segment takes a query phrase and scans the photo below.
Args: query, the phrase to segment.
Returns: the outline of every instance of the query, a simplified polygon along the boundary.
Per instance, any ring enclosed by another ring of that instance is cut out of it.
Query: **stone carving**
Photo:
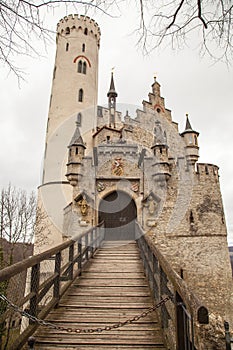
[[[162,130],[162,128],[159,121],[157,121],[155,122],[154,133],[154,143],[157,144],[164,144],[165,142],[165,136]]]
[[[150,215],[153,215],[155,212],[157,208],[158,204],[153,198],[151,195],[147,198],[147,200],[144,204],[144,206],[148,208],[148,211]]]
[[[102,192],[106,187],[106,184],[102,182],[98,182],[97,185],[97,190],[98,192]]]
[[[83,216],[87,216],[88,210],[88,205],[85,197],[83,197],[78,203],[78,204],[80,207],[81,215]]]
[[[131,188],[132,191],[137,192],[138,192],[139,188],[139,184],[137,183],[132,183]]]
[[[156,210],[157,206],[157,204],[153,198],[151,197],[153,196],[149,196],[148,201],[148,210],[150,215],[154,214]]]
[[[112,167],[112,171],[113,175],[119,176],[123,175],[124,172],[123,167],[123,163],[122,159],[118,157],[113,160]]]

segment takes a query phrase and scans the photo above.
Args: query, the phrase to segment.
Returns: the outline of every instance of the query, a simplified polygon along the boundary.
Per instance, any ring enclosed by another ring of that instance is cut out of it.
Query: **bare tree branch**
[[[232,22],[232,4],[231,0],[156,0],[135,0],[136,8],[139,15],[139,21],[135,24],[139,38],[139,43],[142,47],[143,51],[147,53],[163,44],[178,48],[187,43],[192,33],[197,34],[201,54],[206,54],[217,60],[222,59],[229,62],[232,58]],[[121,12],[121,7],[125,6],[127,0],[31,0],[0,0],[0,59],[17,77],[22,78],[22,72],[17,63],[17,59],[18,55],[35,56],[42,55],[37,50],[33,41],[42,42],[45,48],[54,33],[49,27],[46,21],[50,11],[54,11],[63,6],[66,10],[80,12],[80,8],[85,14],[90,9],[92,9],[114,17],[115,11]]]

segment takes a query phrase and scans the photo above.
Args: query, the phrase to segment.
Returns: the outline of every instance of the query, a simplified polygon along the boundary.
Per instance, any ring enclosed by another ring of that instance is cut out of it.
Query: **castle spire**
[[[185,131],[189,131],[187,130],[191,131],[192,130],[193,131],[189,118],[187,113],[186,115],[186,124]]]
[[[117,98],[117,94],[115,88],[114,80],[113,71],[111,73],[111,79],[109,93],[108,91],[107,97],[109,97],[111,95],[115,95]]]
[[[78,124],[78,121],[76,121],[76,128],[69,145],[68,147],[77,146],[83,146],[85,149],[86,147],[85,145],[82,137],[80,131]]]
[[[109,126],[112,127],[112,125],[115,129],[115,120],[116,102],[116,98],[118,95],[115,89],[114,79],[113,75],[113,71],[112,70],[111,77],[110,88],[107,94],[108,99],[109,113]]]

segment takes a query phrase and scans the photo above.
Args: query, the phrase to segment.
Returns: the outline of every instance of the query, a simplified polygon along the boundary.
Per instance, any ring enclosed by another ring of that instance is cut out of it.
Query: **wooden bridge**
[[[54,248],[0,271],[0,285],[5,287],[5,293],[1,293],[0,312],[1,310],[0,326],[4,324],[8,331],[8,341],[3,334],[1,341],[2,345],[7,341],[6,349],[12,350],[28,348],[27,344],[29,339],[30,349],[76,349],[80,350],[121,349],[169,349],[187,350],[196,349],[196,339],[194,323],[204,324],[208,323],[208,311],[190,291],[183,280],[175,272],[166,260],[154,246],[149,238],[145,236],[141,229],[136,225],[136,241],[104,241],[104,228],[95,227],[76,239],[68,241]],[[27,275],[26,291],[20,296],[11,292],[14,288],[19,291],[19,283],[24,283]],[[17,313],[20,326],[11,328],[11,320],[17,321],[16,316]]]
[[[81,278],[77,278],[59,302],[59,307],[53,310],[49,315],[48,320],[56,325],[74,329],[74,328],[89,330],[106,327],[113,328],[107,331],[91,333],[71,333],[43,327],[39,328],[35,335],[36,343],[35,349],[63,349],[72,347],[78,349],[92,350],[111,349],[165,349],[161,328],[159,324],[157,315],[154,312],[146,317],[141,319],[137,322],[118,328],[114,327],[117,323],[141,314],[144,310],[153,305],[153,301],[151,297],[147,281],[145,277],[142,264],[136,242],[106,242],[90,262],[83,270]]]

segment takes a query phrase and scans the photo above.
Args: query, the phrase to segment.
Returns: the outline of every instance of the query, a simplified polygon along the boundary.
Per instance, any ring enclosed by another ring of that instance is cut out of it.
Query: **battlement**
[[[219,167],[217,166],[212,164],[204,163],[197,163],[196,166],[196,174],[203,177],[204,176],[213,177],[217,179],[219,178],[219,171],[218,173]]]
[[[63,35],[68,35],[75,31],[79,31],[83,32],[83,34],[92,36],[96,38],[98,42],[99,42],[101,34],[100,28],[97,23],[97,22],[87,16],[76,14],[71,14],[67,16],[66,16],[59,21],[57,25],[57,33]]]

